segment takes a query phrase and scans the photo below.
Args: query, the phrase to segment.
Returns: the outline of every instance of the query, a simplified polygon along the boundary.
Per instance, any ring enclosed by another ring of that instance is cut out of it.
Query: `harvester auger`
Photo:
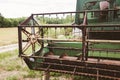
[[[120,1],[118,0],[108,0],[110,1],[102,0],[77,0],[77,3],[76,12],[67,12],[47,13],[33,14],[22,23],[18,26],[19,48],[19,56],[23,58],[25,62],[30,69],[35,70],[45,71],[46,73],[55,72],[68,74],[75,75],[93,77],[97,79],[95,80],[104,80],[102,79],[111,80],[119,80],[120,78]],[[46,75],[46,80],[49,80],[49,74]]]

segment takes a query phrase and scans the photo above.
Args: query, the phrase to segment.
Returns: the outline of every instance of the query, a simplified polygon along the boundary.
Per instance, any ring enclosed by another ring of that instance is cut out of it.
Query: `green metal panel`
[[[85,10],[98,9],[99,9],[98,0],[77,0],[76,6],[76,10],[77,12]],[[82,22],[82,20],[80,18],[80,14],[78,12],[75,17],[75,23],[77,24],[81,24]],[[88,16],[91,20],[91,17],[89,17],[93,14],[89,13],[88,12]],[[88,4],[91,2],[95,2],[95,5]]]
[[[93,9],[99,9],[99,2],[102,1],[107,1],[105,0],[77,0],[76,7],[76,11],[88,10]],[[114,8],[114,6],[120,6],[120,0],[109,0],[110,5],[110,9]],[[89,3],[91,3],[94,2],[96,4],[93,5]]]
[[[82,43],[80,42],[58,42],[48,45],[52,47],[56,47],[69,48],[73,48],[82,49]],[[52,51],[54,54],[55,55],[61,55],[65,53],[69,56],[77,56],[81,54],[81,50],[65,49],[52,49]]]
[[[95,7],[95,6],[99,6],[97,4],[99,1],[97,0],[77,0],[76,11],[79,11],[91,9]],[[97,3],[94,5],[88,4],[92,2],[96,2]],[[89,7],[88,8],[88,6],[89,6]],[[90,9],[90,7],[91,7],[91,8]]]
[[[116,0],[116,3],[119,7],[120,5],[120,0]]]
[[[76,10],[78,13],[81,9],[81,1],[79,0],[77,0],[76,9]],[[79,14],[77,13],[75,17],[75,22],[76,24],[80,24],[79,19]]]
[[[76,6],[76,10],[77,12],[87,10],[100,10],[99,5],[100,1],[107,1],[105,0],[77,0]],[[88,23],[90,24],[91,23],[95,23],[93,24],[98,23],[108,22],[108,21],[109,20],[109,23],[110,22],[114,21],[113,17],[114,13],[108,13],[108,17],[109,19],[108,20],[106,19],[104,19],[100,20],[100,13],[94,12],[89,12],[87,16],[88,18]],[[110,5],[109,9],[113,9],[118,8],[120,9],[120,0],[109,0]],[[81,14],[77,13],[75,17],[75,24],[79,24],[78,25],[82,23],[83,21],[82,17],[81,19]],[[120,13],[119,11],[118,14]],[[116,13],[115,15],[117,15]]]

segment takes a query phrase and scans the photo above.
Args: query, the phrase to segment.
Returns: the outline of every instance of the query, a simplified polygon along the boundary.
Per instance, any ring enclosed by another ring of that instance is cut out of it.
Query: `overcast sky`
[[[36,13],[51,12],[56,12],[71,11],[75,11],[76,5],[76,0],[0,0],[0,14],[1,12],[4,17],[13,18],[26,16],[26,17],[31,15],[31,13]]]

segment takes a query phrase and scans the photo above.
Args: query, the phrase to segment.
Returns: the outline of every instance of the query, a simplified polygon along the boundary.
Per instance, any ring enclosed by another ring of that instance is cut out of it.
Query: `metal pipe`
[[[42,13],[32,14],[33,16],[36,15],[49,15],[52,14],[50,15],[55,14],[67,14],[74,13],[78,13],[91,12],[95,12],[108,11],[114,11],[118,10],[116,11],[120,10],[120,9],[109,9],[107,10],[89,10],[79,11],[75,12],[77,11],[67,12],[61,12],[49,13]]]
[[[77,72],[74,73],[76,75],[85,76],[97,77],[97,74],[82,73],[81,71],[81,73]],[[64,73],[69,74],[74,74],[72,73],[74,72],[69,71],[59,70],[53,69],[49,69],[49,71],[54,72]],[[108,76],[103,75],[99,75],[100,79],[101,78],[113,79],[117,80],[120,79],[120,78]],[[41,70],[45,71],[47,69],[43,68],[37,68],[33,70]]]
[[[54,28],[57,27],[58,28],[58,27],[61,27],[61,28],[64,27],[65,28],[66,27],[67,28],[67,27],[77,27],[78,28],[86,27],[86,28],[94,28],[94,27],[120,27],[120,24],[98,24],[98,25],[92,25],[92,24],[91,25],[64,25],[64,24],[54,24],[54,25],[53,24],[47,24],[47,25],[39,25],[39,26],[33,26],[33,27],[43,27],[43,28],[47,28],[48,27],[48,28]],[[29,25],[20,25],[21,27],[30,27]],[[32,26],[31,26],[32,27]]]
[[[55,49],[59,49],[72,50],[78,50],[82,51],[82,49],[78,48],[66,47],[46,47],[48,48]]]
[[[33,15],[32,15],[25,20],[25,21],[20,24],[20,27],[22,25],[26,25],[30,20],[31,18],[32,20]]]
[[[18,45],[19,49],[19,56],[20,58],[22,53],[23,55],[22,50],[22,35],[21,30],[22,32],[22,27],[20,26],[18,26],[18,43],[19,47]]]

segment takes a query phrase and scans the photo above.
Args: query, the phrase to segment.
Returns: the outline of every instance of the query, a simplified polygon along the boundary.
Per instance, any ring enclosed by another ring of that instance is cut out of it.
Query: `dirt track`
[[[10,44],[12,45],[1,46],[0,49],[0,53],[7,52],[5,51],[10,51],[14,50],[18,48],[18,44]]]

